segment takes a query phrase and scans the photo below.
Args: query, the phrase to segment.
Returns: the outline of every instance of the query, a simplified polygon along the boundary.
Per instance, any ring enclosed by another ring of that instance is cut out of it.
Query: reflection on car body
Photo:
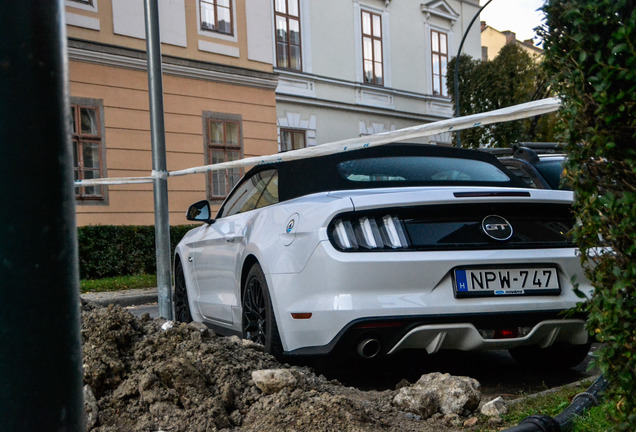
[[[518,361],[529,364],[541,361],[544,367],[573,366],[587,355],[588,338],[582,317],[564,317],[562,313],[578,302],[571,282],[575,277],[582,291],[590,290],[567,232],[573,224],[571,191],[529,189],[492,156],[483,152],[422,145],[396,144],[312,158],[258,166],[249,171],[225,200],[214,220],[209,219],[209,206],[205,200],[194,205],[202,215],[191,218],[205,223],[187,233],[175,250],[175,307],[178,320],[203,322],[224,334],[236,334],[262,344],[273,354],[308,355],[350,352],[369,358],[415,348],[432,353],[442,349],[509,349]]]

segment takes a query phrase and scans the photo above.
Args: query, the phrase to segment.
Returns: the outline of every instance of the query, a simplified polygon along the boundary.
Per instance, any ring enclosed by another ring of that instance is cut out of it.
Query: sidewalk
[[[158,299],[158,291],[156,287],[154,288],[148,288],[116,291],[80,294],[81,298],[101,305],[116,304],[123,307],[157,303]]]

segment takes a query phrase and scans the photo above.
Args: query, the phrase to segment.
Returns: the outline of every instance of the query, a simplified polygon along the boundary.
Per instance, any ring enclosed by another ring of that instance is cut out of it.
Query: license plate
[[[458,268],[454,270],[454,289],[456,297],[481,297],[492,296],[560,294],[560,287],[557,268],[550,266],[534,267],[496,268]]]

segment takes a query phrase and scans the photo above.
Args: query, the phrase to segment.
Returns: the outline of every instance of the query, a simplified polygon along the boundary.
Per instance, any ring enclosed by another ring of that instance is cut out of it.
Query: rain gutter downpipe
[[[459,61],[461,52],[466,38],[473,24],[484,8],[490,4],[492,0],[488,0],[478,11],[473,17],[466,30],[463,36],[458,49],[457,54],[455,58],[454,79],[455,112],[455,117],[460,117],[459,91]],[[457,134],[457,147],[461,147],[461,136],[459,131]]]
[[[546,415],[533,415],[525,419],[515,426],[502,432],[568,432],[571,428],[575,417],[582,415],[589,407],[599,405],[599,398],[608,386],[608,381],[607,383],[602,374],[586,391],[575,396],[570,405],[562,412],[553,418]]]

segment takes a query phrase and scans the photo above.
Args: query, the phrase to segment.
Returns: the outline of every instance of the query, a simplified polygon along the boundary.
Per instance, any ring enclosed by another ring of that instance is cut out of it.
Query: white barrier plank
[[[136,184],[152,183],[155,176],[146,176],[144,177],[129,177],[107,178],[103,178],[87,180],[75,181],[74,185],[77,187],[89,186],[106,185]]]
[[[561,105],[559,98],[548,98],[488,112],[439,121],[372,135],[359,137],[271,155],[245,158],[239,160],[167,172],[168,177],[189,175],[232,168],[242,168],[262,164],[294,160],[350,151],[369,147],[373,147],[394,142],[420,138],[446,132],[452,132],[495,123],[518,120],[557,111]],[[118,178],[108,179],[85,180],[76,182],[75,186],[84,186],[114,184],[126,184]],[[153,177],[165,177],[166,173],[154,173],[149,177],[130,178],[130,183],[143,183],[152,182]]]
[[[262,164],[293,160],[325,155],[377,146],[399,141],[431,136],[439,133],[466,129],[494,123],[509,121],[531,117],[555,111],[560,107],[560,101],[556,98],[550,98],[522,104],[493,111],[440,121],[372,135],[354,138],[286,152],[273,155],[245,158],[240,160],[209,165],[169,172],[169,176],[179,176],[231,168],[242,168]]]

